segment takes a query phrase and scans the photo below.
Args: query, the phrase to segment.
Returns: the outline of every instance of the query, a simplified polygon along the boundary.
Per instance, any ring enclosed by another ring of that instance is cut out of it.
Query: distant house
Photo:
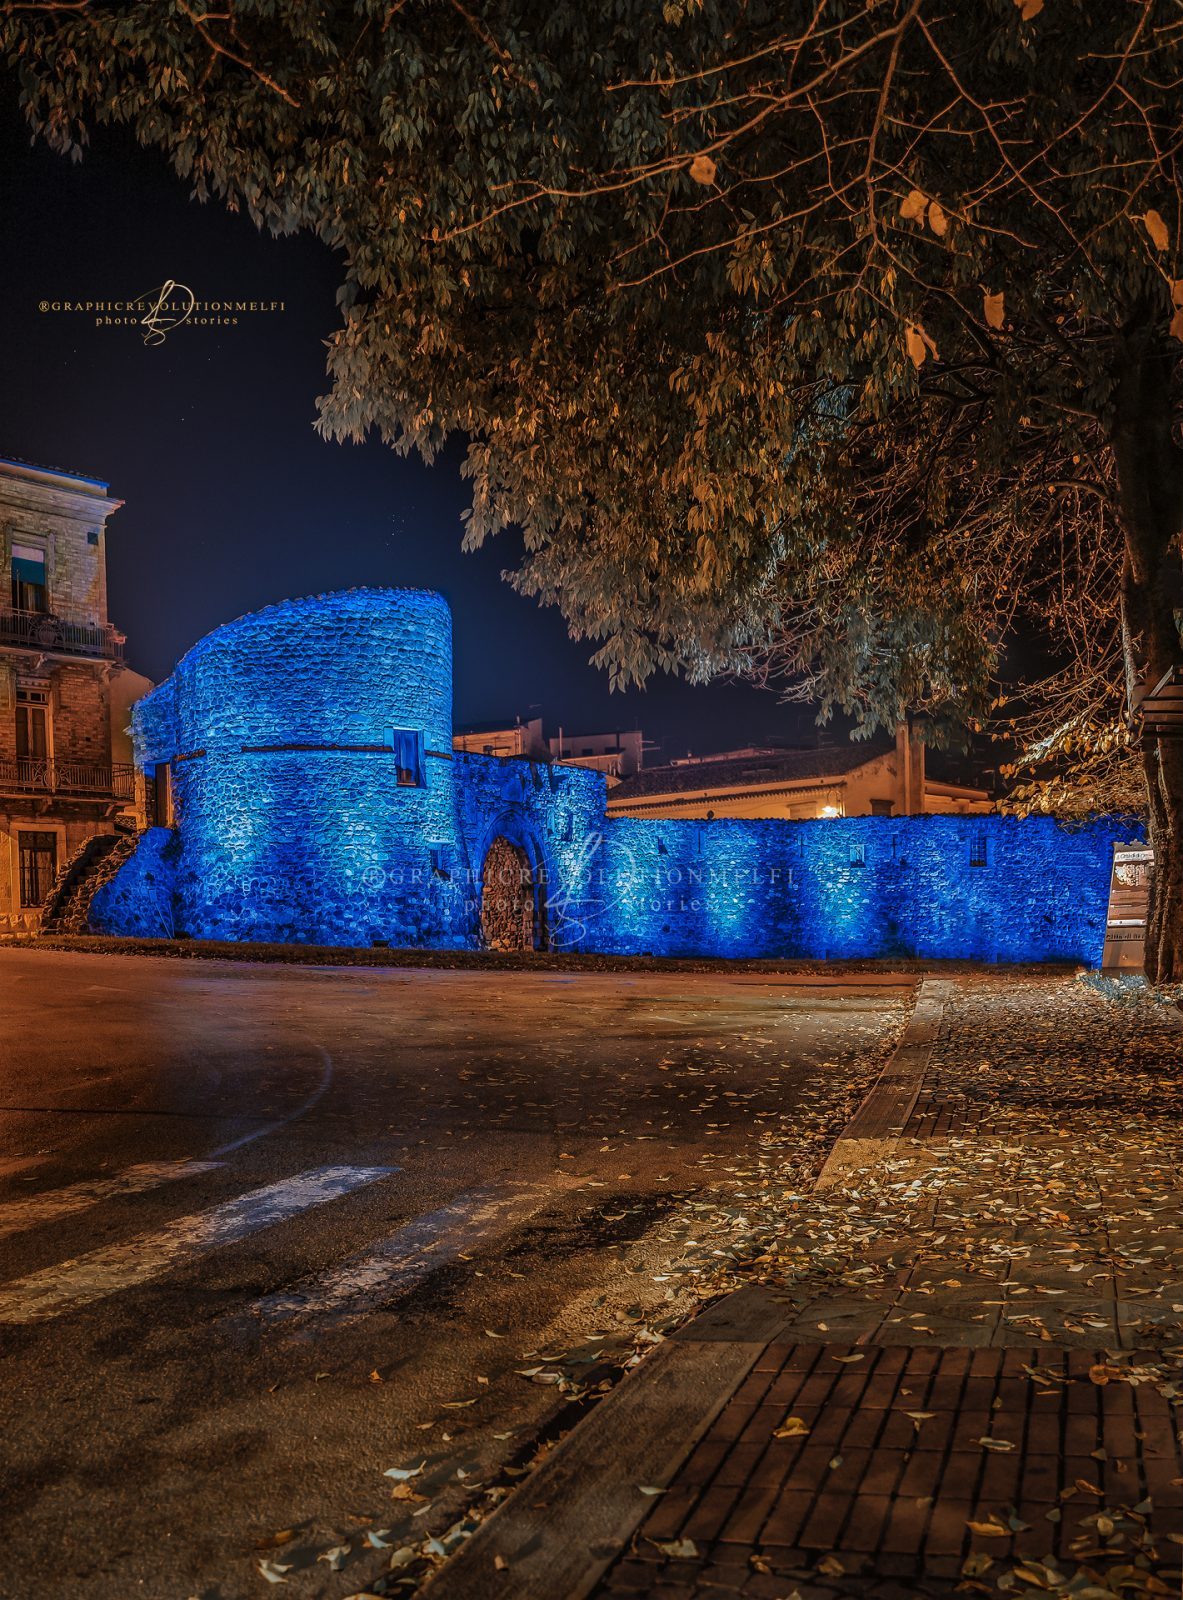
[[[547,740],[552,759],[566,764],[585,767],[605,773],[610,790],[620,781],[630,778],[641,769],[643,762],[643,736],[640,730],[596,735],[565,735],[561,729],[558,735]]]
[[[752,748],[703,758],[692,758],[639,772],[610,791],[607,804],[608,815],[637,817],[730,818],[810,818],[937,813],[974,814],[995,810],[986,790],[934,779],[926,773],[925,747],[901,726],[894,744],[871,741],[827,748],[784,750]]]
[[[549,751],[543,736],[542,718],[534,718],[523,723],[520,719],[512,724],[501,723],[477,724],[453,733],[452,746],[455,751],[499,757],[515,757],[539,761],[549,760]]]
[[[522,722],[478,725],[453,733],[453,749],[471,754],[510,757],[584,767],[604,773],[610,788],[619,781],[636,773],[642,765],[643,737],[639,730],[588,735],[568,735],[561,728],[556,736],[545,737],[541,717]]]

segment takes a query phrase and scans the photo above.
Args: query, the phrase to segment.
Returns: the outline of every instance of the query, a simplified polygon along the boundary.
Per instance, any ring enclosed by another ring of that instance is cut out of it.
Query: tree
[[[1178,660],[1183,480],[1178,415],[1183,306],[1178,96],[1183,70],[1183,25],[1173,0],[883,0],[617,1],[609,8],[562,0],[227,1],[215,12],[176,0],[6,4],[2,40],[35,130],[77,154],[91,120],[127,123],[196,187],[278,231],[310,228],[343,257],[342,325],[331,341],[319,427],[341,439],[376,429],[395,449],[433,455],[452,432],[468,437],[469,544],[516,526],[525,545],[513,582],[561,610],[619,683],[664,670],[756,669],[854,713],[863,731],[918,710],[937,739],[963,718],[987,716],[1008,658],[1026,675],[1016,715],[1032,758],[1076,762],[1108,793],[1132,749],[1126,713],[1138,690]],[[1161,742],[1142,752],[1156,870],[1147,969],[1161,981],[1183,975],[1183,746]]]

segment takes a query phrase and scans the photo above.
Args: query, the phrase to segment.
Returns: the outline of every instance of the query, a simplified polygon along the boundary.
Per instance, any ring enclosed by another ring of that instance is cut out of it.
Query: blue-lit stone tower
[[[136,757],[151,782],[166,768],[176,816],[142,836],[134,854],[91,901],[91,930],[113,934],[446,949],[494,946],[686,956],[920,956],[1098,961],[1102,947],[1113,841],[1139,835],[1135,818],[1104,818],[1069,826],[1050,818],[915,816],[792,821],[606,819],[604,778],[583,768],[452,752],[451,743],[452,618],[443,597],[425,591],[364,589],[280,603],[217,629],[188,652],[169,679],[134,708]]]
[[[202,640],[180,661],[172,677],[136,708],[136,756],[147,768],[168,761],[183,844],[174,886],[177,927],[220,938],[365,943],[463,942],[456,862],[456,810],[451,779],[452,642],[450,609],[439,594],[406,590],[359,590],[278,604],[223,626]]]
[[[451,748],[452,648],[450,610],[441,595],[423,591],[364,589],[277,604],[215,630],[187,653],[170,678],[135,708],[136,758],[150,776],[167,764],[178,827],[150,832],[121,876],[95,900],[91,925],[129,933],[173,932],[214,939],[433,947],[471,947],[481,942],[482,877],[489,848],[497,837],[526,876],[523,935],[530,943],[559,946],[564,942],[563,896],[546,894],[563,876],[563,862],[572,856],[576,813],[582,840],[586,813],[603,814],[603,780],[593,773],[454,755]]]

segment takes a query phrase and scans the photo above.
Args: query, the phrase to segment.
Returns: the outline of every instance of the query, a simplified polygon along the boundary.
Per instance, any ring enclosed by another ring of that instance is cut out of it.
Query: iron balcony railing
[[[38,758],[19,757],[0,761],[0,793],[93,797],[132,800],[135,795],[135,768],[130,764],[105,765]]]
[[[0,645],[46,651],[52,653],[122,660],[124,636],[110,624],[71,620],[52,613],[31,612],[5,608],[0,610]]]

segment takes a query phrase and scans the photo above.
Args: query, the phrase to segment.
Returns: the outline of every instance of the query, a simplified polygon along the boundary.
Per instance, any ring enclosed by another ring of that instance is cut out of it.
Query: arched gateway
[[[490,843],[483,865],[481,884],[481,927],[483,942],[487,948],[500,951],[523,951],[546,948],[544,877],[542,866],[533,867],[525,849],[512,843],[499,833]]]

